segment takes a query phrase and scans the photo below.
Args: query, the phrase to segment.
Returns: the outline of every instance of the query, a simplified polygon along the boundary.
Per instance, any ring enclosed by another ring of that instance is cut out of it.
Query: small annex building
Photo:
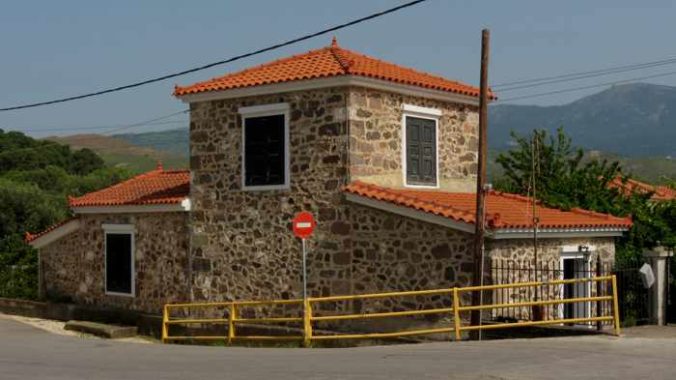
[[[190,106],[190,171],[167,171],[160,168],[106,189],[69,200],[75,218],[27,239],[40,251],[42,294],[70,299],[74,302],[158,313],[164,303],[178,300],[285,299],[301,296],[300,245],[290,232],[293,215],[302,210],[313,212],[319,224],[309,242],[309,291],[313,296],[463,286],[471,282],[478,143],[478,88],[366,56],[340,47],[335,41],[329,46],[176,89],[173,94]],[[597,263],[613,263],[616,239],[631,226],[631,220],[577,209],[565,211],[535,205],[539,220],[539,261],[564,261],[591,272]],[[486,261],[533,262],[532,200],[522,196],[491,191],[487,198]],[[448,301],[436,298],[428,302],[439,306]],[[398,305],[384,304],[377,307],[394,309]]]

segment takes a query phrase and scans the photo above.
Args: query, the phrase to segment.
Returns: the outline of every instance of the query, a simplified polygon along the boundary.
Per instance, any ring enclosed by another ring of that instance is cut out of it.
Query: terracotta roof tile
[[[27,244],[51,232],[56,230],[74,220],[78,219],[77,215],[76,217],[72,217],[55,224],[38,233],[32,234],[29,232],[25,232],[25,235],[24,239]]]
[[[174,96],[180,96],[211,91],[216,91],[311,79],[352,75],[372,78],[404,84],[476,97],[479,97],[479,89],[466,84],[394,64],[351,51],[338,46],[335,39],[331,46],[273,61],[268,63],[187,86],[175,86]]]
[[[650,199],[657,201],[661,201],[676,200],[676,190],[666,186],[653,185],[633,179],[628,179],[624,183],[621,177],[618,176],[610,182],[609,186],[613,188],[619,188],[624,194],[628,195],[635,192],[641,194],[653,193]]]
[[[344,190],[349,193],[410,208],[467,223],[473,224],[475,220],[475,208],[476,197],[474,193],[454,193],[450,192],[384,188],[379,186],[357,181],[346,186]],[[520,195],[491,191],[486,198],[487,224],[494,229],[521,228],[532,228],[532,199]],[[545,207],[538,203],[536,208],[540,223],[539,228],[615,228],[626,229],[630,227],[632,223],[630,219],[578,209],[567,211]]]
[[[190,172],[186,170],[172,170],[166,171],[159,167],[158,169],[142,174],[112,186],[74,198],[69,198],[69,206],[74,207],[101,206],[134,205],[174,204],[179,203],[189,196],[190,180]]]

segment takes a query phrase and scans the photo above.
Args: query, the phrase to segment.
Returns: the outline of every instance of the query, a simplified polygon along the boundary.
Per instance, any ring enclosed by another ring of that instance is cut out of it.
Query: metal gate
[[[621,322],[623,326],[631,326],[651,323],[650,317],[651,303],[650,289],[645,289],[639,270],[643,264],[643,260],[633,260],[623,263],[617,263],[613,269],[613,274],[617,277],[618,290],[619,314]]]
[[[666,260],[667,268],[668,281],[666,289],[667,293],[666,300],[667,300],[666,313],[666,319],[667,323],[676,323],[676,258],[672,257]]]

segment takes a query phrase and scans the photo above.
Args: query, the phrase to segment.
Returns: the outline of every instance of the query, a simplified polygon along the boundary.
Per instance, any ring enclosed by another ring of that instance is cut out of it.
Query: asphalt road
[[[130,343],[56,335],[13,320],[0,318],[0,379],[182,379],[389,379],[585,379],[594,378],[617,379],[676,379],[676,339],[659,337],[654,338],[617,338],[604,336],[407,345],[332,349],[208,347]]]

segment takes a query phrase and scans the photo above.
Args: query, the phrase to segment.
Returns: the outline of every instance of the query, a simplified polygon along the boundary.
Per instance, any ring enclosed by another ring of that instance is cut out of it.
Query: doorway
[[[590,259],[589,255],[582,252],[565,252],[561,254],[561,271],[560,275],[561,279],[572,279],[587,278],[591,277]],[[567,303],[561,304],[559,315],[562,319],[585,318],[591,317],[591,307],[590,302],[583,302]],[[577,282],[579,283],[563,284],[561,291],[561,298],[566,299],[591,297],[591,282]]]

